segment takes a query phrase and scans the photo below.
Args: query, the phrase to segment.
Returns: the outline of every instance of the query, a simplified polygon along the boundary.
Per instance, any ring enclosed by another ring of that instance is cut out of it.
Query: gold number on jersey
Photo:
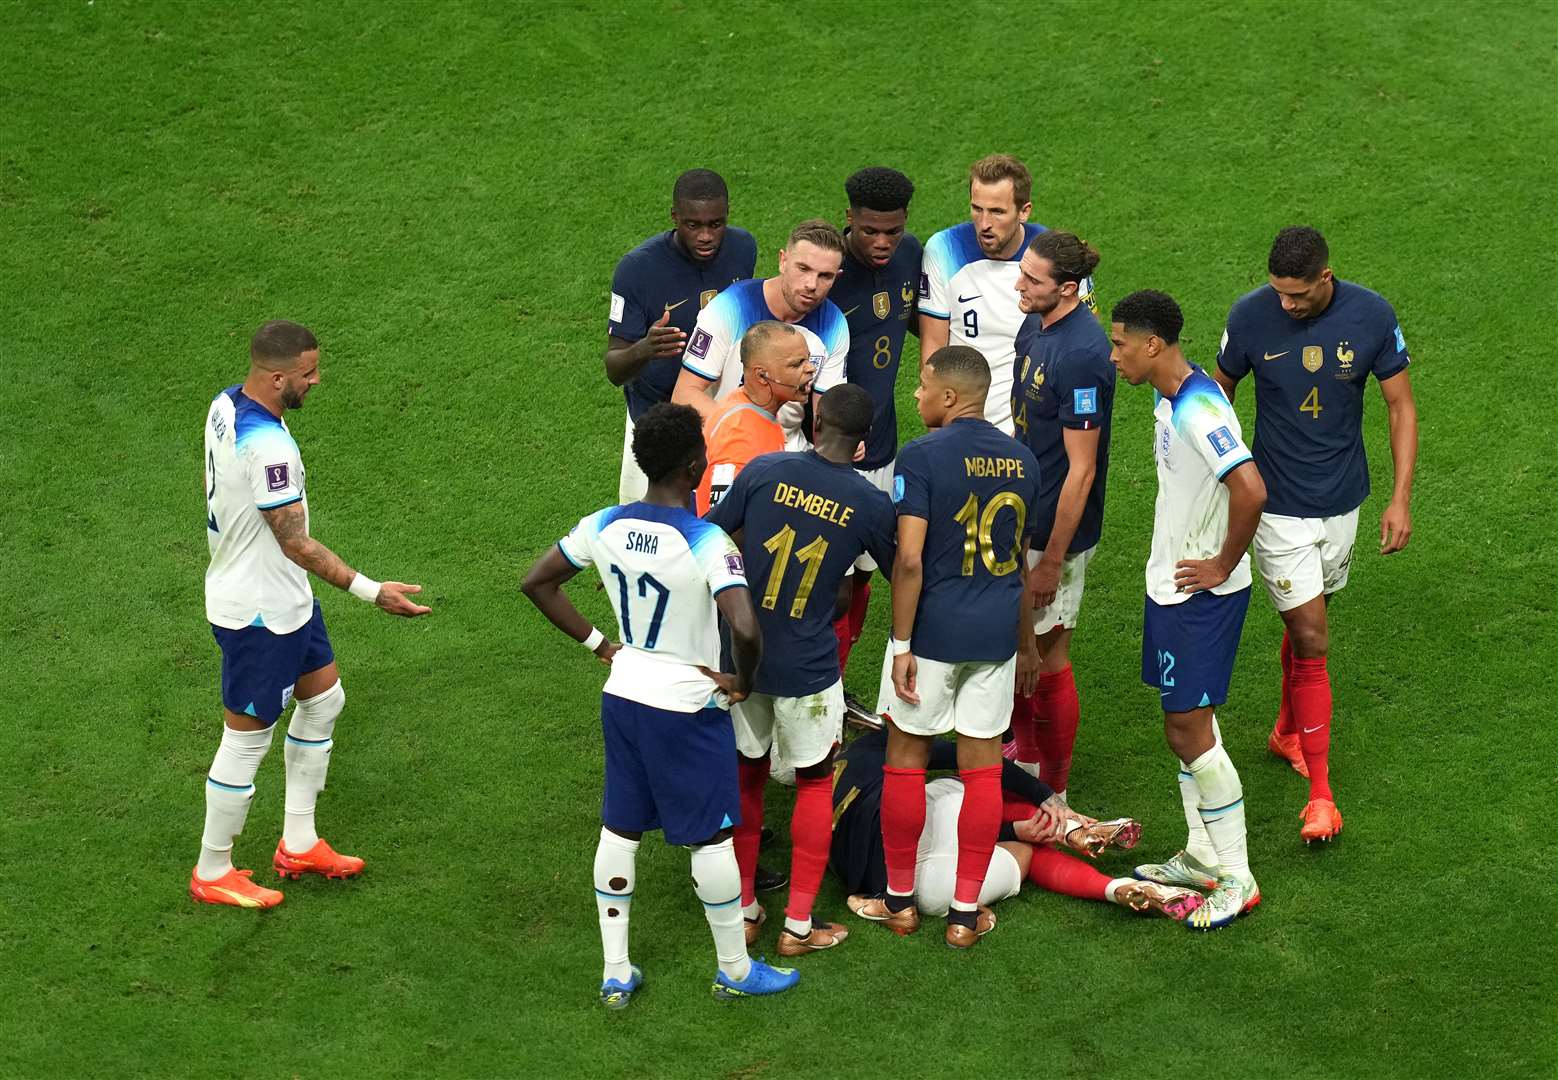
[[[1004,576],[1016,570],[1020,557],[1022,533],[1026,517],[1026,507],[1021,497],[1010,491],[999,493],[989,501],[981,513],[976,496],[973,492],[953,519],[965,528],[964,556],[961,569],[961,576],[972,576],[974,571],[974,556],[977,551],[988,572],[995,577]],[[1016,516],[1013,546],[1008,559],[998,561],[994,550],[992,533],[997,515],[1005,507],[1012,508]]]
[[[1317,419],[1322,409],[1318,395],[1318,386],[1313,386],[1299,407],[1300,411],[1310,412],[1312,419]]]
[[[889,335],[883,334],[876,339],[873,346],[872,363],[878,369],[885,369],[890,363],[892,359],[891,342]]]
[[[828,541],[820,536],[798,550],[794,550],[794,543],[797,535],[793,527],[786,525],[762,543],[763,547],[775,556],[761,602],[763,608],[771,610],[776,608],[787,566],[792,554],[806,566],[790,610],[791,618],[800,618],[813,589],[829,546]]]
[[[1013,414],[1013,419],[1014,427],[1021,431],[1025,438],[1028,433],[1027,402],[1023,401],[1019,410]]]

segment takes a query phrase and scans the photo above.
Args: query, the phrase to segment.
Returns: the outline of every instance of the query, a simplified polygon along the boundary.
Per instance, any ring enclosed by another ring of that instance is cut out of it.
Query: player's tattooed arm
[[[274,509],[261,512],[283,552],[291,561],[338,588],[347,589],[355,576],[355,571],[326,546],[308,535],[303,503],[299,501]]]

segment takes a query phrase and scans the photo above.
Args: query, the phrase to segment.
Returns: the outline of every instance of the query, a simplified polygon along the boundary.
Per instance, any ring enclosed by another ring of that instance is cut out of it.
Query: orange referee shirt
[[[743,388],[738,388],[721,401],[703,426],[709,463],[696,492],[696,509],[700,516],[707,513],[729,487],[742,468],[757,456],[785,449],[785,435],[774,414],[750,402]]]

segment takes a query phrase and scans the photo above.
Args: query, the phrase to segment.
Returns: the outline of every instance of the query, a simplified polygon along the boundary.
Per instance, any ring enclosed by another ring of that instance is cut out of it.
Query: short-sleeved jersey
[[[1282,311],[1280,295],[1267,284],[1241,297],[1231,309],[1217,362],[1223,372],[1236,380],[1253,371],[1256,397],[1254,456],[1268,490],[1267,513],[1310,518],[1342,515],[1360,506],[1369,493],[1369,473],[1362,433],[1363,400],[1368,374],[1383,382],[1409,365],[1407,346],[1394,310],[1383,297],[1357,284],[1336,280],[1330,305],[1316,317],[1298,321]]]
[[[846,249],[843,272],[830,291],[830,298],[847,319],[850,345],[846,364],[847,382],[863,387],[871,396],[874,406],[873,422],[865,444],[865,458],[855,466],[862,471],[873,471],[891,463],[897,451],[896,384],[907,330],[915,312],[917,283],[921,260],[921,245],[913,235],[906,232],[889,263],[879,270],[859,261]]]
[[[1064,430],[1100,430],[1095,473],[1078,526],[1067,550],[1078,553],[1096,545],[1101,537],[1109,454],[1116,371],[1110,360],[1111,348],[1107,335],[1092,312],[1081,305],[1046,329],[1037,313],[1026,317],[1016,337],[1017,376],[1013,386],[1012,410],[1016,436],[1026,444],[1038,460],[1041,485],[1039,504],[1034,507],[1033,547],[1042,549],[1049,541],[1063,484],[1069,472],[1069,460],[1064,443]]]
[[[922,556],[923,580],[911,641],[914,656],[945,662],[1004,661],[1015,654],[1019,599],[1024,586],[1023,541],[1032,537],[1032,510],[1039,497],[1038,465],[1030,450],[985,420],[965,416],[904,445],[898,456],[894,482],[894,498],[899,516],[912,515],[928,521]]]
[[[279,634],[291,633],[307,623],[312,614],[313,598],[307,571],[286,557],[261,512],[302,502],[306,529],[308,517],[304,470],[298,448],[283,420],[243,393],[241,386],[231,386],[217,395],[209,408],[204,431],[209,561],[205,582],[207,618],[213,625],[232,630],[260,624]]]
[[[720,501],[745,467],[758,456],[786,449],[784,432],[774,414],[752,403],[743,389],[738,389],[718,404],[716,410],[706,421],[704,428],[708,464],[695,492],[695,505],[699,514],[705,514]]]
[[[1252,460],[1234,410],[1221,389],[1200,367],[1192,365],[1192,372],[1172,398],[1157,396],[1155,406],[1155,453],[1158,481],[1151,548],[1146,570],[1146,588],[1149,599],[1162,606],[1186,601],[1191,594],[1178,592],[1174,583],[1175,565],[1182,560],[1205,560],[1219,555],[1227,535],[1229,495],[1223,480],[1234,468]],[[1252,582],[1247,551],[1227,580],[1210,591],[1224,596],[1248,587]]]
[[[741,338],[751,326],[764,321],[778,321],[769,308],[763,293],[763,280],[755,279],[734,285],[718,295],[700,314],[683,356],[682,366],[703,378],[716,381],[715,400],[723,399],[742,384],[744,371],[739,349]],[[849,337],[847,323],[837,305],[827,298],[795,324],[805,336],[816,376],[812,388],[820,393],[845,380]],[[810,444],[809,435],[801,430],[805,408],[802,403],[792,403],[781,408],[778,415],[790,449],[799,449]]]
[[[691,338],[698,314],[722,288],[753,276],[757,254],[756,240],[746,230],[728,226],[720,247],[712,259],[700,263],[687,254],[676,241],[674,229],[653,236],[625,255],[616,267],[612,282],[607,334],[636,343],[665,312],[670,314],[669,325],[676,326]],[[681,366],[678,357],[652,358],[636,377],[622,386],[630,417],[636,422],[651,405],[669,400]]]
[[[1022,242],[1010,259],[989,259],[981,250],[973,223],[965,222],[934,234],[925,245],[919,289],[919,312],[949,321],[949,344],[973,346],[986,358],[991,370],[991,386],[986,401],[986,419],[1008,434],[1012,434],[1011,387],[1015,372],[1015,335],[1024,319],[1015,290],[1021,258],[1029,243],[1047,227],[1034,223],[1024,223]],[[1090,310],[1095,310],[1091,277],[1079,283],[1079,297]]]
[[[682,509],[640,502],[603,509],[582,519],[557,547],[575,568],[596,567],[616,615],[622,647],[614,657],[604,691],[654,708],[690,713],[716,704],[714,682],[698,670],[699,664],[717,670],[721,656],[715,596],[727,589],[747,586],[742,561],[734,542],[719,528]]]
[[[742,529],[742,553],[750,578],[756,585],[757,612],[765,649],[753,686],[756,692],[785,697],[803,697],[828,688],[840,678],[838,642],[833,629],[835,603],[840,586],[859,554],[869,553],[880,567],[891,568],[896,546],[896,515],[891,501],[850,465],[831,462],[811,450],[799,453],[773,453],[752,460],[706,518],[732,534]]]

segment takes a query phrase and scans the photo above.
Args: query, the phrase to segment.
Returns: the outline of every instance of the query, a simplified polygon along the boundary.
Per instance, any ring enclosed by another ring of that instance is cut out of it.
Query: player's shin
[[[812,908],[828,861],[832,824],[832,783],[830,777],[810,778],[798,776],[796,797],[791,822],[792,857],[790,890],[786,910],[786,928],[803,938],[810,933]]]
[[[1281,646],[1280,656],[1282,673],[1281,692],[1278,717],[1276,724],[1276,734],[1284,738],[1297,734],[1291,699],[1294,654],[1288,632],[1284,630]]]
[[[691,856],[691,869],[696,894],[702,903],[714,941],[719,969],[732,979],[738,981],[744,980],[752,970],[746,950],[745,923],[742,915],[740,874],[736,860],[732,840],[728,838],[716,843],[694,847]]]
[[[1027,698],[1015,692],[1010,722],[1014,739],[1015,753],[1014,762],[1034,776],[1040,776],[1040,748],[1037,740],[1036,695]]]
[[[959,770],[964,787],[964,795],[958,818],[958,856],[956,882],[952,904],[953,909],[969,912],[977,910],[979,896],[999,832],[1002,802],[1000,783],[1000,765]]]
[[[1200,792],[1199,813],[1216,854],[1216,859],[1223,873],[1244,881],[1251,877],[1248,861],[1242,785],[1236,769],[1219,740],[1211,749],[1189,764],[1188,770]]]
[[[1309,773],[1310,799],[1333,799],[1328,777],[1328,755],[1333,714],[1333,698],[1326,657],[1293,659],[1291,696],[1294,723],[1298,730],[1302,754]]]
[[[344,707],[345,695],[338,680],[326,691],[314,697],[297,701],[284,744],[286,783],[283,843],[286,849],[295,854],[307,853],[319,840],[315,825],[315,810],[319,793],[324,789],[333,745],[333,732],[336,721]]]
[[[765,757],[755,761],[744,757],[739,760],[738,772],[741,823],[734,828],[734,850],[740,871],[740,888],[743,911],[750,917],[756,917],[755,881],[763,824],[765,788],[770,770],[770,759]]]
[[[1111,899],[1108,890],[1115,883],[1107,876],[1077,857],[1066,854],[1046,845],[1036,845],[1027,878],[1042,889],[1060,894],[1084,899],[1097,900]]]
[[[640,842],[626,838],[602,827],[594,863],[594,887],[597,904],[604,959],[603,980],[629,981],[632,973],[628,947],[630,910],[635,881],[636,855]]]
[[[1187,767],[1182,764],[1178,774],[1178,782],[1188,834],[1184,852],[1204,866],[1215,870],[1218,866],[1218,856],[1200,813],[1201,793],[1194,776],[1189,772]]]
[[[1042,777],[1047,785],[1064,797],[1067,790],[1074,745],[1079,724],[1080,706],[1072,667],[1068,665],[1058,672],[1041,673],[1037,697],[1040,703],[1038,711],[1045,721],[1035,727]]]
[[[241,833],[254,795],[253,779],[272,741],[274,728],[251,731],[241,731],[224,726],[221,742],[211,765],[206,785],[206,814],[196,875],[205,881],[214,881],[233,869],[231,853],[235,837]]]
[[[926,816],[925,770],[885,766],[881,805],[881,825],[890,907],[898,896],[900,905],[912,897],[914,890],[916,855]]]

